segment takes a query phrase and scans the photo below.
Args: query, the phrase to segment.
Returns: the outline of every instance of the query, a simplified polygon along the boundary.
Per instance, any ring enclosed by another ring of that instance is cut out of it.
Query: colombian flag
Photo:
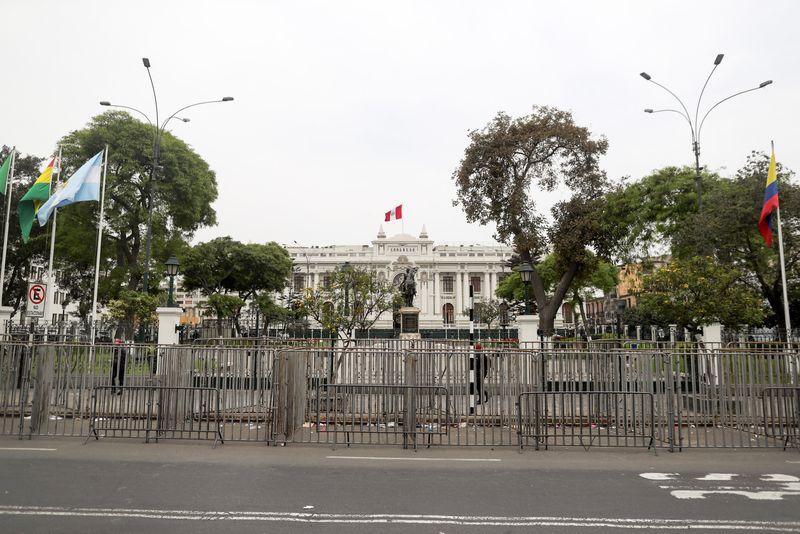
[[[773,149],[770,161],[765,190],[763,205],[758,224],[759,230],[764,239],[767,246],[771,248],[772,242],[772,212],[779,207],[778,186],[775,157]]]

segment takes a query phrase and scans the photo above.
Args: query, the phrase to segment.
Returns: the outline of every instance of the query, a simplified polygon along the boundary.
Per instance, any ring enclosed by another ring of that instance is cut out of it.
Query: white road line
[[[738,476],[737,474],[721,473],[710,473],[702,477],[695,478],[697,480],[710,481],[729,481],[733,479],[733,477]]]
[[[675,477],[680,475],[677,473],[642,473],[638,476],[650,480],[675,480],[674,476]]]
[[[404,461],[445,461],[468,462],[501,462],[501,459],[491,458],[438,458],[416,457],[390,457],[346,456],[325,456],[329,459],[368,460],[381,460]]]
[[[654,529],[681,530],[697,529],[734,531],[739,530],[770,532],[800,532],[800,522],[693,519],[611,518],[581,517],[540,517],[391,514],[346,514],[291,512],[204,511],[143,509],[46,507],[30,506],[0,506],[0,515],[52,517],[80,517],[113,518],[118,517],[142,519],[200,521],[216,520],[310,523],[371,524],[405,524],[525,527],[531,526],[601,528],[616,528],[646,530]]]
[[[58,451],[54,448],[44,448],[12,447],[4,447],[0,449],[0,451]]]

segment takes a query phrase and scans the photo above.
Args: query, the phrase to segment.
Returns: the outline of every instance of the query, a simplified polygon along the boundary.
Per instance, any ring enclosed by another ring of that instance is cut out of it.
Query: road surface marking
[[[752,500],[781,500],[785,497],[800,496],[800,478],[794,475],[776,474],[763,474],[755,480],[756,475],[750,475],[748,481],[746,475],[742,475],[727,473],[709,473],[703,476],[692,478],[688,475],[682,477],[677,473],[640,473],[641,477],[649,480],[665,482],[659,485],[660,489],[669,490],[671,495],[678,499],[705,499],[708,495],[721,494],[742,496]]]
[[[650,480],[675,480],[674,476],[675,477],[680,475],[677,473],[641,473],[640,477]]]
[[[0,451],[55,451],[58,449],[52,448],[36,448],[16,447],[5,447],[0,449]]]
[[[55,517],[127,518],[157,520],[206,521],[251,521],[297,523],[382,524],[401,524],[524,527],[537,526],[554,527],[613,528],[647,530],[655,529],[680,530],[701,529],[705,530],[779,532],[800,532],[800,521],[766,521],[698,519],[611,518],[605,517],[558,517],[433,515],[413,514],[349,514],[298,512],[209,511],[142,509],[21,506],[0,506],[0,515]]]
[[[697,480],[710,481],[732,481],[733,477],[738,476],[737,474],[719,473],[710,473],[702,477],[695,478]]]
[[[340,459],[363,460],[382,460],[405,461],[451,461],[474,462],[500,462],[502,459],[490,458],[437,458],[415,457],[388,457],[348,456],[326,456],[327,459]]]

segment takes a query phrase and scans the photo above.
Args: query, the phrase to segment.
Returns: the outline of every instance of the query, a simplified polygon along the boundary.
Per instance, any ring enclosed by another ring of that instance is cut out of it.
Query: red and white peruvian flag
[[[402,204],[389,211],[385,213],[385,221],[387,222],[392,220],[401,219],[402,217]]]

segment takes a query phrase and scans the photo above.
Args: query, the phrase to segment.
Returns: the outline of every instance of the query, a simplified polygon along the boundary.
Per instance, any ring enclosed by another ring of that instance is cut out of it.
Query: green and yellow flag
[[[28,191],[21,199],[18,208],[19,218],[23,241],[27,243],[36,213],[41,205],[49,198],[51,181],[55,157]]]
[[[0,194],[6,194],[6,189],[9,171],[11,160],[12,160],[13,150],[8,156],[0,169]]]

